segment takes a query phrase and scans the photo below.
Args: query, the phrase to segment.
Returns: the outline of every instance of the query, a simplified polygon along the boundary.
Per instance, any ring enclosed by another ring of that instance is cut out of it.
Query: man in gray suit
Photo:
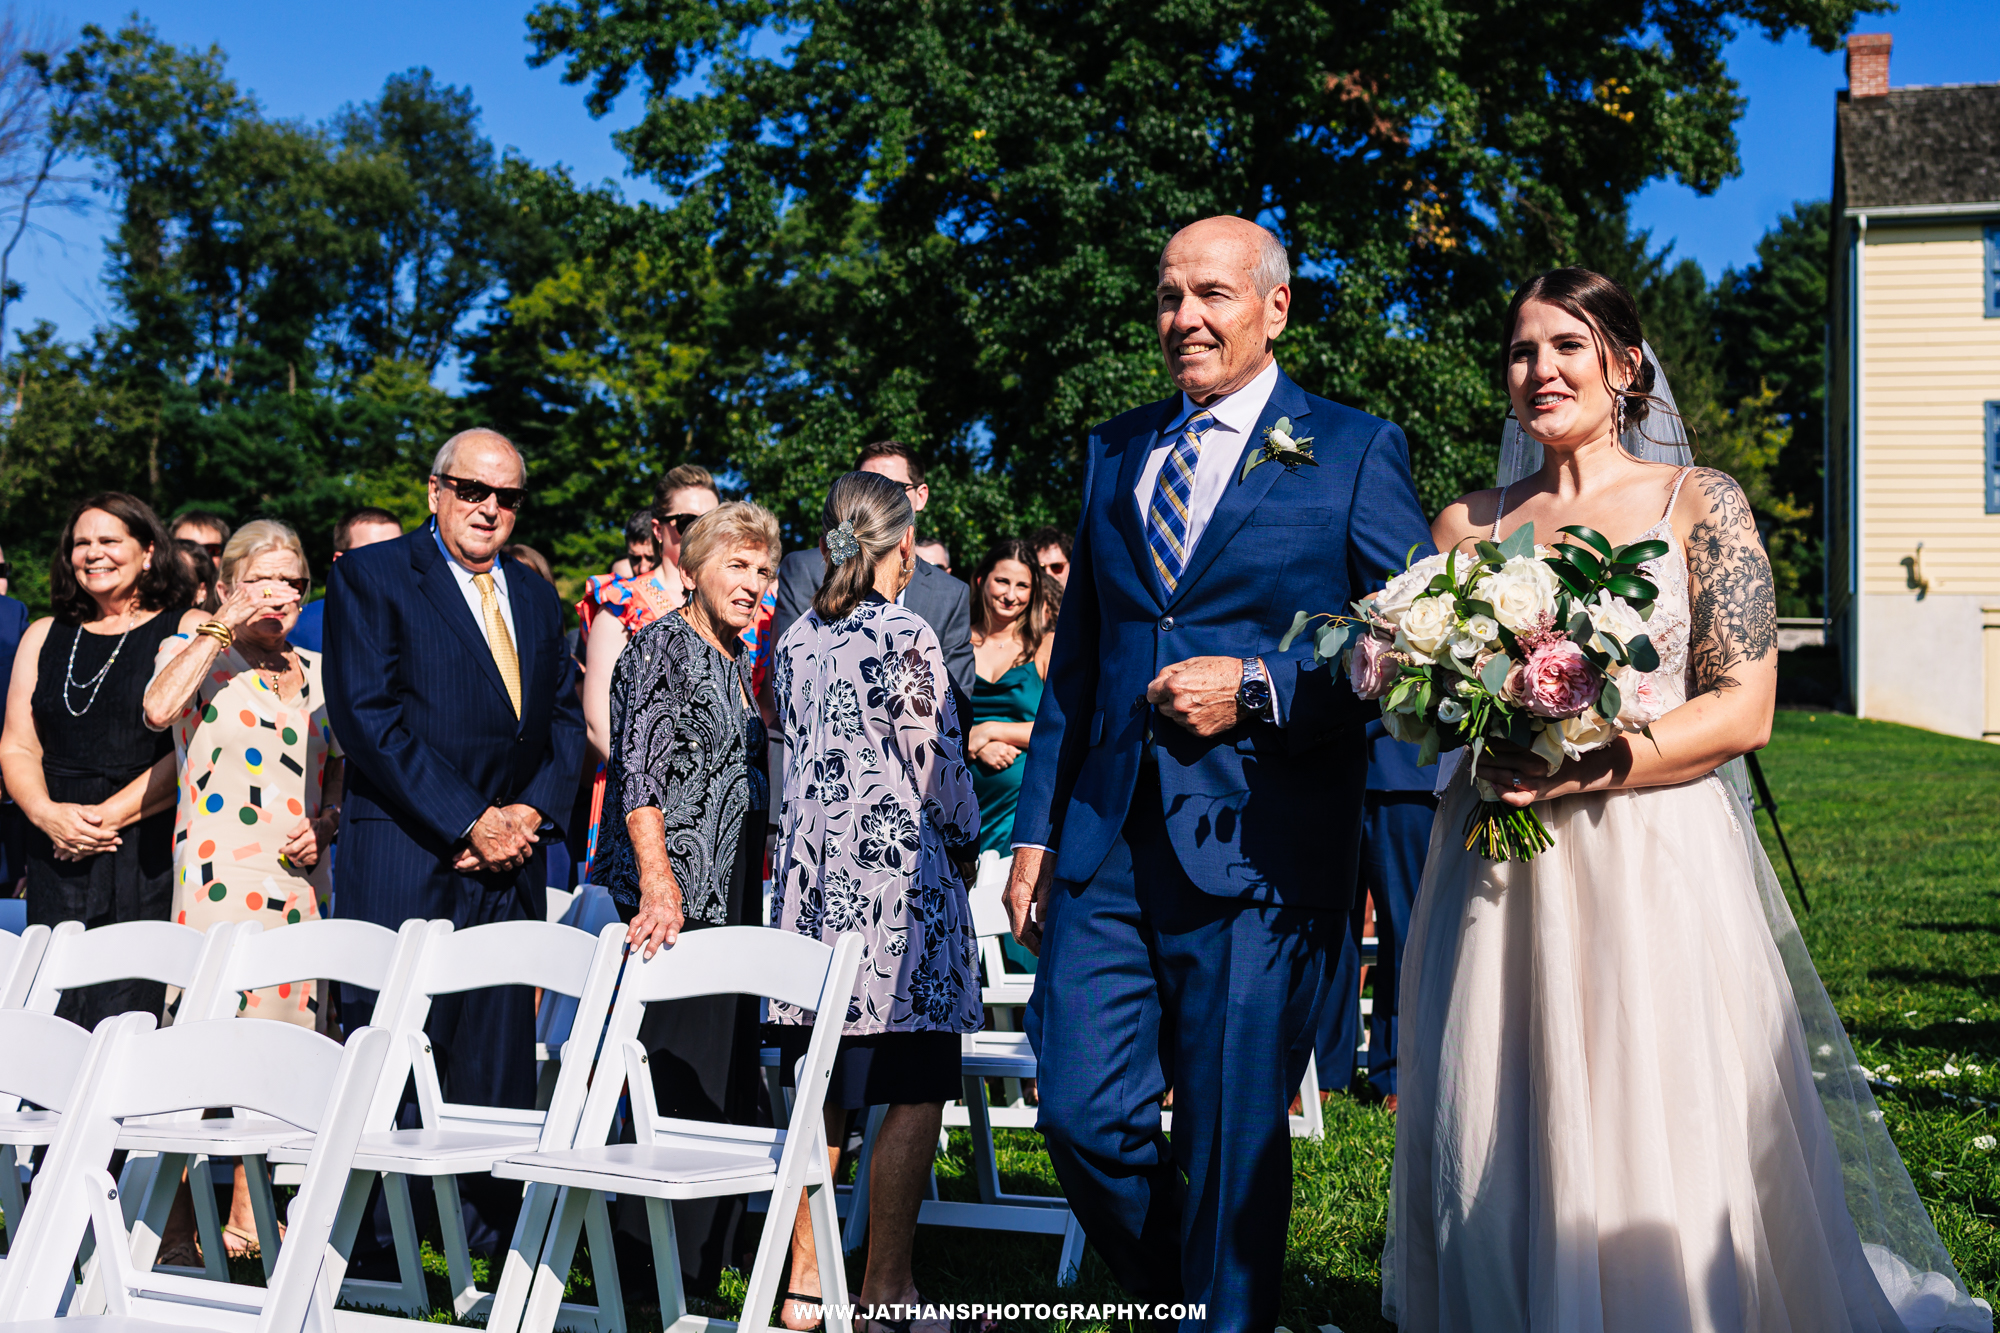
[[[970,640],[969,593],[967,585],[919,557],[901,602],[928,622],[937,634],[950,677],[960,693],[959,710],[961,727],[971,725],[967,708],[975,677],[974,656]],[[780,568],[777,600],[769,633],[775,644],[808,608],[824,577],[824,559],[816,546],[785,555]],[[902,485],[914,511],[922,512],[929,496],[921,466],[906,446],[894,441],[881,441],[864,447],[854,469],[878,473]]]

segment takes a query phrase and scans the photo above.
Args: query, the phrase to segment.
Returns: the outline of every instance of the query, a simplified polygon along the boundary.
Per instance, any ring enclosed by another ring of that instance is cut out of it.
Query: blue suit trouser
[[[1374,897],[1378,954],[1371,975],[1373,994],[1367,1072],[1370,1083],[1380,1095],[1395,1094],[1400,972],[1411,911],[1421,882],[1437,801],[1423,792],[1368,792],[1361,838],[1360,880],[1347,932],[1343,937],[1328,1002],[1322,1010],[1315,1062],[1322,1090],[1343,1092],[1350,1086],[1358,1064],[1360,1008],[1360,949],[1367,896]]]
[[[1346,916],[1206,895],[1190,880],[1168,842],[1155,769],[1144,770],[1123,832],[1089,883],[1055,882],[1026,1029],[1039,1058],[1040,1128],[1067,1197],[1092,1245],[1136,1301],[1205,1303],[1206,1320],[1186,1320],[1182,1328],[1267,1333],[1275,1323],[1293,1183],[1287,1108],[1312,1046],[1330,967],[1327,957]],[[1172,1138],[1160,1130],[1161,1098],[1174,1090]]]

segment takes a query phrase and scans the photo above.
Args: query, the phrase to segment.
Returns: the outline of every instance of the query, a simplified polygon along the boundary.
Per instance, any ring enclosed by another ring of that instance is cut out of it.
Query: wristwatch
[[[1269,681],[1261,660],[1256,658],[1244,658],[1242,666],[1242,678],[1236,698],[1240,708],[1245,712],[1265,720],[1270,720],[1272,699]]]

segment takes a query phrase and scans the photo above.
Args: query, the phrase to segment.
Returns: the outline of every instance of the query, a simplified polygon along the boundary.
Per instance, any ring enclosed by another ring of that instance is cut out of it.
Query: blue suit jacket
[[[1242,480],[1241,456],[1172,596],[1166,593],[1147,554],[1143,518],[1134,493],[1143,463],[1177,412],[1179,397],[1135,410],[1099,427],[1088,440],[1085,500],[1047,682],[1028,755],[1013,840],[1056,848],[1056,877],[1073,883],[1091,880],[1124,824],[1146,750],[1156,759],[1169,839],[1186,872],[1208,894],[1343,910],[1352,900],[1367,756],[1363,725],[1378,712],[1329,667],[1314,667],[1310,634],[1281,654],[1277,645],[1296,611],[1350,613],[1349,602],[1403,569],[1408,555],[1431,552],[1429,528],[1413,490],[1405,439],[1396,425],[1305,393],[1281,373],[1243,457],[1281,415],[1291,417],[1297,437],[1312,437],[1317,468],[1264,463]],[[1206,740],[1156,716],[1143,697],[1150,681],[1168,664],[1206,655],[1264,658],[1284,725],[1253,721]]]
[[[449,861],[464,832],[488,805],[529,804],[559,826],[569,819],[583,762],[584,728],[573,660],[564,647],[559,596],[542,578],[515,562],[505,564],[522,678],[522,715],[517,721],[488,645],[427,525],[403,537],[351,551],[332,565],[325,607],[327,651],[322,666],[330,719],[347,761],[339,874],[340,915],[397,925],[404,915],[451,915],[448,904],[422,901],[424,892],[450,882]],[[531,916],[546,910],[540,849],[515,877]]]

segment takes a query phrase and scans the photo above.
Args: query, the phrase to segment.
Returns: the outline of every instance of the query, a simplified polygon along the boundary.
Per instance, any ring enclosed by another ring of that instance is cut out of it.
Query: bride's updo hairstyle
[[[914,524],[914,512],[901,485],[878,473],[855,471],[840,476],[830,489],[822,514],[822,544],[827,556],[825,573],[812,605],[822,621],[831,624],[847,617],[875,585],[876,568],[883,557],[892,551]]]
[[[1629,365],[1645,342],[1636,304],[1627,290],[1615,280],[1594,271],[1578,267],[1564,267],[1545,272],[1523,285],[1512,298],[1503,324],[1502,365],[1506,366],[1521,310],[1528,302],[1541,302],[1564,310],[1587,325],[1596,337],[1604,385],[1615,401],[1622,401],[1625,427],[1641,426],[1657,400],[1651,397],[1656,377],[1654,364],[1642,355],[1634,378],[1621,389],[1609,376],[1609,365],[1614,356],[1620,365]]]

